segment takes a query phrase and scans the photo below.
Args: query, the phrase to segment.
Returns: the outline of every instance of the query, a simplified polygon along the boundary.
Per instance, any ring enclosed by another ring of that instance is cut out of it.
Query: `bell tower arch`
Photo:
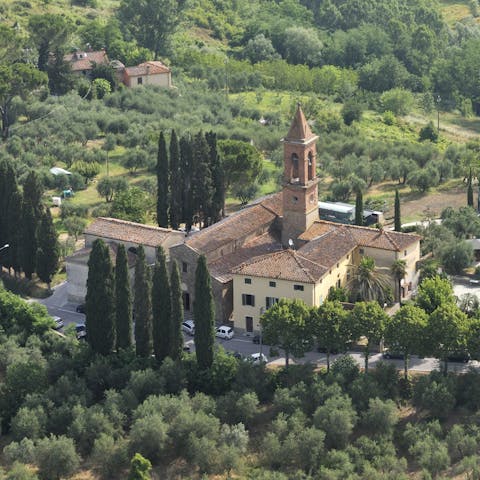
[[[316,173],[316,143],[317,137],[310,128],[299,104],[287,136],[283,139],[284,149],[283,201],[282,245],[289,247],[289,238],[296,242],[299,235],[306,231],[319,218],[318,209],[318,179]]]

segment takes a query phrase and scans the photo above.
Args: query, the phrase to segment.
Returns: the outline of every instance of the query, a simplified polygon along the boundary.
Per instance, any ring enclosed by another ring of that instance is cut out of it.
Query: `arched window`
[[[308,154],[308,180],[312,180],[313,179],[315,175],[314,168],[313,155],[311,151]]]
[[[293,153],[291,158],[292,164],[292,180],[300,178],[299,177],[299,160],[297,154]]]

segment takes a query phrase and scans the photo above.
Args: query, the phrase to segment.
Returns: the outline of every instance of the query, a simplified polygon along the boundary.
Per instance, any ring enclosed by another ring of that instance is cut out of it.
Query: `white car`
[[[195,331],[195,325],[193,321],[191,320],[187,320],[183,322],[182,323],[182,330],[187,333],[191,335],[194,335]]]
[[[227,339],[232,339],[234,335],[234,331],[232,327],[222,325],[216,329],[216,336],[220,338]]]
[[[53,316],[52,318],[55,323],[54,329],[57,330],[63,327],[64,326],[64,322],[62,318],[57,316]]]
[[[268,359],[266,355],[262,353],[254,353],[246,357],[246,360],[256,365],[268,363]]]

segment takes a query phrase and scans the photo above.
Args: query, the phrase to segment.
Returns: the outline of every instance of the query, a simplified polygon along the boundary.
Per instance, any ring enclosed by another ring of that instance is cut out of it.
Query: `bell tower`
[[[287,136],[283,139],[284,147],[283,203],[282,245],[288,247],[290,238],[295,244],[299,235],[306,231],[319,218],[318,209],[318,186],[319,180],[316,174],[316,141],[319,137],[312,133],[299,103]]]

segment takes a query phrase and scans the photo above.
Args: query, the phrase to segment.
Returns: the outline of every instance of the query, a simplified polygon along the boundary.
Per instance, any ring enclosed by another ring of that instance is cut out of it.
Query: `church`
[[[332,287],[347,287],[363,255],[374,258],[377,268],[390,275],[390,267],[397,259],[405,260],[407,273],[402,281],[402,298],[414,288],[418,280],[417,263],[420,257],[420,239],[418,235],[322,221],[319,216],[316,142],[318,138],[311,130],[299,105],[289,130],[283,141],[284,151],[283,187],[281,192],[259,199],[244,209],[189,237],[181,244],[171,247],[169,256],[179,262],[183,283],[185,311],[192,311],[195,267],[198,256],[202,254],[206,256],[211,275],[216,307],[216,320],[221,323],[229,322],[237,330],[252,333],[259,330],[259,319],[262,313],[281,298],[300,298],[309,306],[322,304]],[[391,277],[393,289],[395,280]]]
[[[67,262],[67,272],[86,262],[88,248],[96,237],[111,243],[126,243],[131,252],[140,244],[151,246],[163,245],[170,260],[177,260],[181,275],[185,315],[188,319],[193,313],[195,270],[199,255],[205,255],[211,276],[217,323],[229,324],[239,331],[252,334],[259,329],[259,319],[262,313],[281,298],[300,298],[309,306],[322,304],[332,287],[346,287],[353,277],[356,267],[364,255],[374,258],[377,268],[390,275],[390,267],[397,260],[405,260],[407,273],[401,283],[402,297],[406,296],[415,287],[418,280],[417,263],[420,258],[420,236],[413,234],[400,233],[388,230],[339,224],[321,220],[319,214],[316,142],[318,138],[311,130],[299,105],[284,141],[284,166],[282,191],[256,200],[241,210],[206,228],[186,236],[176,231],[105,218],[96,219],[84,232],[88,243],[80,255],[73,255]],[[77,299],[86,282],[86,270],[82,278],[71,276],[68,280],[76,284]]]

